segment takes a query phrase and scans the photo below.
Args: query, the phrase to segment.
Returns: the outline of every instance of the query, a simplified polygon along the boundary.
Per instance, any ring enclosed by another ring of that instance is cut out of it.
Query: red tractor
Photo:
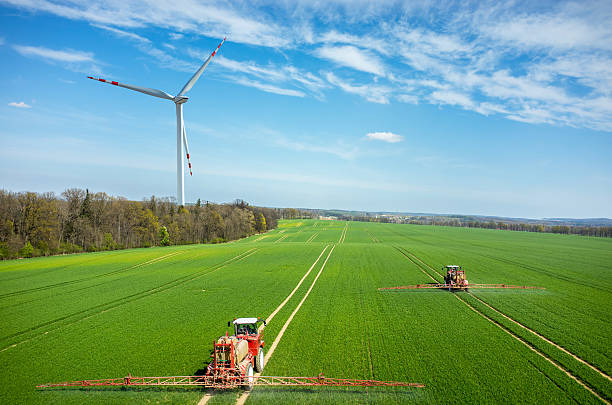
[[[226,334],[213,343],[213,352],[210,356],[214,359],[207,367],[207,376],[213,376],[215,384],[227,387],[234,387],[240,385],[250,388],[254,381],[254,371],[261,372],[264,367],[264,349],[263,330],[259,330],[262,323],[265,327],[266,321],[259,318],[237,318],[227,323],[229,328],[234,324],[234,335],[230,336]]]
[[[468,291],[469,284],[465,276],[465,272],[461,266],[455,265],[448,265],[442,270],[446,269],[446,274],[444,278],[445,284],[449,291],[452,289],[465,289],[465,291]]]

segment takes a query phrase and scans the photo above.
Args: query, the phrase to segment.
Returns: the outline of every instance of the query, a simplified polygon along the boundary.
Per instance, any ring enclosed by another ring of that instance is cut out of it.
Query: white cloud
[[[360,36],[339,32],[335,30],[327,32],[321,36],[318,42],[337,44],[335,43],[347,44],[369,49],[383,55],[390,55],[391,53],[390,44],[381,37],[365,36],[360,37]]]
[[[31,105],[26,104],[26,103],[22,101],[20,102],[9,102],[8,105],[13,107],[20,108],[31,108]]]
[[[28,46],[14,45],[13,47],[16,51],[25,56],[34,56],[49,60],[72,63],[79,62],[95,62],[93,53],[73,50],[69,49],[63,50],[55,50],[43,47]]]
[[[386,142],[391,143],[397,143],[403,140],[403,136],[395,134],[391,132],[374,132],[366,134],[367,139],[370,140],[377,140]]]
[[[324,46],[316,50],[315,54],[321,58],[327,59],[339,65],[349,67],[361,71],[374,74],[378,76],[385,76],[385,70],[383,64],[379,58],[369,52],[359,49],[353,46],[345,45],[347,46]]]
[[[396,96],[398,97],[397,98],[400,102],[412,104],[418,104],[419,99],[416,95],[408,94],[400,94]]]
[[[281,95],[291,96],[296,97],[305,97],[305,94],[301,91],[283,88],[269,84],[259,82],[242,77],[236,78],[231,78],[233,82],[242,85],[250,87],[256,88],[265,92]]]
[[[325,76],[329,83],[339,88],[345,92],[358,95],[364,98],[368,101],[381,104],[389,104],[389,98],[392,92],[392,89],[385,86],[373,84],[354,85],[338,77],[331,72],[327,72]]]
[[[39,58],[50,64],[60,64],[65,68],[72,71],[98,75],[104,75],[100,67],[101,63],[96,60],[92,52],[81,51],[70,49],[57,50],[39,46],[35,46],[13,45],[13,49],[22,55],[28,57]]]
[[[452,91],[436,91],[431,94],[431,99],[434,103],[438,103],[459,106],[468,109],[472,109],[475,105],[468,95]]]
[[[73,2],[65,3],[54,0],[3,0],[7,3],[15,7],[32,11],[48,12],[63,17],[75,20],[83,20],[92,23],[125,28],[132,28],[153,26],[176,30],[182,33],[189,33],[222,39],[227,33],[231,33],[232,41],[248,44],[271,47],[286,47],[292,43],[291,35],[279,35],[288,29],[270,20],[264,13],[254,9],[244,11],[229,4],[216,4],[206,3],[195,0],[179,0],[175,2],[127,0],[119,2],[112,0],[102,0],[94,2]],[[174,39],[180,38],[174,33]]]
[[[217,57],[216,63],[225,70],[243,73],[263,81],[275,83],[277,84],[282,83],[288,85],[292,85],[311,92],[317,97],[321,98],[321,90],[329,86],[320,78],[309,72],[305,72],[291,65],[284,65],[280,66],[271,64],[267,66],[262,66],[252,61],[239,61],[227,58],[221,55]],[[202,58],[202,53],[198,51],[188,50],[189,54],[194,57]]]
[[[511,46],[519,45],[532,47],[561,48],[565,49],[574,48],[595,48],[612,50],[612,27],[608,21],[600,21],[598,17],[586,19],[562,13],[558,14],[540,14],[517,16],[508,20],[502,21],[489,25],[483,25],[482,30],[487,36],[507,42]]]
[[[120,37],[129,39],[134,41],[146,43],[150,43],[150,40],[137,34],[105,25],[99,24],[91,24],[92,26],[111,32]]]
[[[45,12],[71,19],[84,21],[132,41],[137,49],[154,58],[161,67],[192,73],[202,61],[185,61],[171,43],[157,47],[138,33],[147,28],[167,29],[170,40],[179,40],[185,37],[227,37],[233,42],[270,48],[266,50],[257,49],[257,62],[217,58],[211,70],[218,73],[216,65],[240,75],[238,83],[278,94],[325,99],[325,91],[333,87],[375,103],[401,102],[415,104],[421,102],[454,106],[486,115],[497,114],[514,120],[589,128],[608,131],[612,128],[612,26],[612,8],[608,2],[554,2],[544,7],[512,2],[474,3],[468,6],[430,3],[406,4],[393,0],[372,2],[363,0],[276,2],[272,8],[269,1],[211,3],[192,0],[177,0],[172,4],[159,0],[151,0],[145,3],[135,0],[101,0],[93,3],[58,0],[0,0],[17,8],[34,12]],[[67,49],[57,50],[40,47],[14,48],[25,55],[63,64],[67,69],[102,74],[92,53]],[[368,78],[345,71],[316,74],[309,54],[338,65],[373,75]],[[286,58],[286,64],[277,62],[277,55]],[[259,54],[271,61],[262,64]]]

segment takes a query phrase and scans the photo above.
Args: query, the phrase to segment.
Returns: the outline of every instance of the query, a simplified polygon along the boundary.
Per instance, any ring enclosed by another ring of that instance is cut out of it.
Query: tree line
[[[53,193],[11,192],[0,189],[0,259],[40,256],[57,254],[196,243],[216,243],[234,240],[276,228],[278,219],[283,215],[283,210],[252,206],[242,200],[237,200],[230,204],[217,204],[198,200],[195,205],[178,206],[172,198],[160,198],[153,196],[142,201],[130,201],[122,197],[112,197],[103,192],[92,193],[87,190],[73,188],[65,190],[59,197]]]
[[[529,232],[554,233],[563,234],[573,234],[585,236],[604,237],[612,237],[612,226],[585,226],[563,225],[532,224],[517,222],[489,221],[480,220],[448,217],[426,216],[421,216],[402,218],[391,216],[384,216],[374,217],[365,215],[363,216],[343,216],[338,218],[344,220],[351,220],[367,222],[400,223],[406,224],[427,225],[479,228],[505,230]]]

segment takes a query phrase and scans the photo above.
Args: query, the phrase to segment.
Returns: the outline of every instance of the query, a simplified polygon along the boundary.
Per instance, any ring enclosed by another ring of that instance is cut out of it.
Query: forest
[[[131,201],[121,197],[114,197],[102,192],[93,193],[86,190],[73,188],[65,190],[59,197],[51,192],[45,193],[0,191],[0,258],[4,259],[131,248],[199,243],[216,243],[234,240],[258,233],[262,233],[277,227],[277,222],[284,210],[251,206],[243,200],[237,200],[230,204],[202,203],[199,198],[195,205],[178,206],[172,198],[160,198],[153,196],[142,201]]]

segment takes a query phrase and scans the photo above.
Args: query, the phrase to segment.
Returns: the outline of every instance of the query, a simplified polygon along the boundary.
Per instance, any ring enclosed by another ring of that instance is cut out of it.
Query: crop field
[[[274,231],[226,244],[178,246],[61,256],[0,262],[0,403],[207,403],[211,404],[326,403],[611,403],[612,392],[612,240],[577,236],[443,227],[312,220],[281,221]],[[256,387],[246,394],[243,390],[217,391],[185,387],[35,389],[37,384],[73,380],[133,376],[191,375],[201,373],[208,363],[213,340],[226,332],[227,321],[238,316],[260,316],[269,320],[265,331],[266,349],[271,350],[263,375],[312,376],[421,382],[426,388],[371,388]],[[470,283],[497,283],[545,287],[541,290],[476,290],[452,293],[439,290],[381,290],[377,288],[442,281],[440,268],[447,264],[463,265]]]

